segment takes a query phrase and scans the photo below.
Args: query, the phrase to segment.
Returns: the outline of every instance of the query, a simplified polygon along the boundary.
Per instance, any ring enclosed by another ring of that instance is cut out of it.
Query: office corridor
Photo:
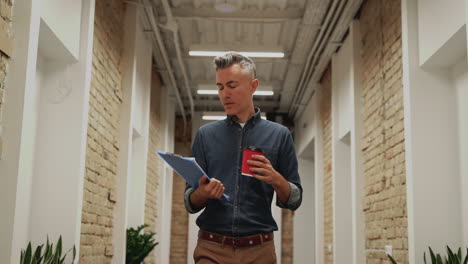
[[[197,237],[196,215],[187,214],[184,203],[185,182],[157,157],[156,150],[189,156],[195,133],[200,126],[226,117],[218,98],[213,63],[214,54],[233,50],[247,53],[256,63],[259,88],[253,99],[265,119],[282,124],[292,132],[304,192],[302,206],[294,212],[272,205],[272,212],[280,230],[274,233],[278,264],[375,264],[390,263],[387,253],[399,263],[420,264],[429,247],[446,256],[446,245],[467,255],[468,239],[468,119],[468,0],[257,0],[0,0],[0,263],[19,263],[21,251],[31,242],[35,246],[62,238],[64,251],[75,246],[80,264],[125,263],[127,246],[127,229],[147,223],[146,232],[155,232],[156,246],[143,261],[147,264],[192,264]]]

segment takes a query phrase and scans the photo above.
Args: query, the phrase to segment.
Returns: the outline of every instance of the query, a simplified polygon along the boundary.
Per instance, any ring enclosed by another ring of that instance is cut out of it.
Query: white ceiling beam
[[[277,8],[267,8],[260,11],[256,8],[243,9],[228,13],[224,13],[212,8],[173,8],[172,11],[174,18],[192,18],[196,17],[207,18],[236,18],[243,19],[248,18],[271,19],[298,19],[302,18],[305,9],[295,8],[290,8],[282,10],[278,10]]]

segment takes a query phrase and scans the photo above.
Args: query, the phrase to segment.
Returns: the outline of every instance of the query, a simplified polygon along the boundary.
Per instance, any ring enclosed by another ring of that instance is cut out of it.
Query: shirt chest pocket
[[[277,168],[278,156],[278,151],[276,148],[266,147],[260,147],[265,155],[265,156],[270,162],[275,169]]]

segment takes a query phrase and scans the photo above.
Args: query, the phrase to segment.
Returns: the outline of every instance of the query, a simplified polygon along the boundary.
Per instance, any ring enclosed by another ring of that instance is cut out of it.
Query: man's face
[[[216,84],[218,88],[218,95],[224,107],[225,111],[228,115],[242,116],[244,114],[249,112],[253,107],[252,96],[258,85],[258,80],[252,78],[252,77],[248,71],[242,69],[241,64],[234,64],[229,67],[222,69],[218,69],[216,73]]]

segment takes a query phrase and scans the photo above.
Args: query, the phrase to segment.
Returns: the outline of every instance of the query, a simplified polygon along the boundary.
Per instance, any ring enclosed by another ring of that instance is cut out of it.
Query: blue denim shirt
[[[279,230],[272,216],[271,207],[274,191],[271,185],[251,177],[241,175],[242,153],[243,148],[250,146],[260,147],[275,169],[288,180],[291,188],[291,194],[286,204],[281,203],[277,198],[276,204],[280,207],[295,210],[300,206],[302,199],[302,189],[298,172],[298,164],[291,134],[287,128],[279,124],[261,119],[260,111],[257,107],[256,114],[249,119],[243,128],[235,121],[235,117],[229,116],[224,120],[210,123],[201,127],[196,136],[192,148],[192,155],[208,176],[220,180],[225,187],[225,194],[231,197],[229,201],[221,199],[209,199],[205,205],[205,209],[198,218],[196,222],[200,229],[211,232],[234,237],[247,236],[260,233],[265,233]],[[189,197],[194,190],[191,186],[187,184],[184,199],[187,210],[191,213],[195,213],[204,208],[196,208],[191,203]]]

